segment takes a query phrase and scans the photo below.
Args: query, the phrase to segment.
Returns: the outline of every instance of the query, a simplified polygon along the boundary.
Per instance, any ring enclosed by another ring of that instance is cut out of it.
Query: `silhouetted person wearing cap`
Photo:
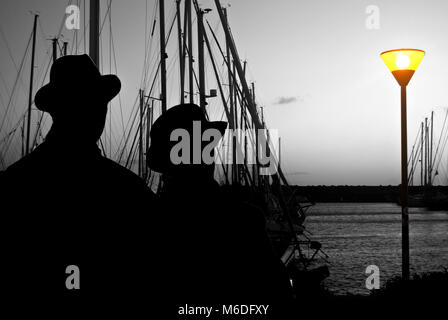
[[[99,307],[103,302],[108,305],[103,310],[111,310],[124,304],[135,296],[142,298],[145,291],[145,275],[148,271],[147,236],[149,227],[145,218],[153,200],[153,194],[137,175],[101,155],[97,143],[104,128],[108,103],[120,90],[120,80],[114,75],[101,75],[92,60],[86,55],[74,56],[65,56],[55,61],[50,72],[50,82],[39,90],[35,97],[35,104],[37,108],[50,114],[53,120],[52,126],[43,143],[28,155],[9,167],[1,177],[2,201],[2,223],[2,276],[7,278],[0,290],[7,290],[9,299],[19,298],[24,303],[42,298],[52,309],[63,296],[70,309],[82,307],[75,301]],[[67,288],[66,279],[75,272],[66,269],[71,264],[79,268],[79,289],[75,287],[76,279],[71,279]]]
[[[161,213],[158,217],[158,223],[161,227],[160,243],[162,260],[160,291],[164,294],[165,300],[174,303],[169,307],[174,312],[178,312],[177,307],[187,303],[196,305],[233,303],[238,304],[263,303],[271,304],[276,303],[277,309],[274,313],[285,312],[278,305],[289,305],[292,297],[290,284],[283,266],[273,253],[265,228],[265,221],[262,212],[252,205],[233,199],[223,192],[214,179],[215,162],[203,158],[209,153],[214,157],[213,149],[225,133],[227,122],[209,122],[199,107],[193,104],[185,104],[170,108],[154,122],[151,132],[151,146],[148,153],[148,167],[163,174],[163,187],[161,193]]]

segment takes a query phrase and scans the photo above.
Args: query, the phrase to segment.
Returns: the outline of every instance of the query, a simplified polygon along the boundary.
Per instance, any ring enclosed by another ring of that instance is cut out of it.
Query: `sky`
[[[410,153],[422,119],[435,112],[434,133],[437,138],[448,106],[447,78],[448,68],[445,58],[448,54],[448,20],[445,15],[448,10],[448,2],[441,0],[384,0],[318,0],[310,1],[288,0],[240,0],[220,2],[228,7],[229,21],[241,59],[248,62],[247,78],[255,82],[257,102],[262,107],[269,127],[277,130],[282,138],[282,167],[291,183],[302,185],[396,185],[400,183],[400,88],[380,57],[382,51],[399,48],[415,48],[425,50],[426,54],[408,87],[408,148]],[[153,17],[156,0],[114,0],[112,4],[113,33],[117,64],[117,70],[108,64],[106,36],[102,46],[105,58],[102,72],[115,71],[122,81],[121,101],[123,114],[128,114],[140,87],[145,50],[145,17]],[[1,0],[0,26],[16,62],[19,66],[32,28],[32,11],[38,11],[40,15],[37,62],[43,64],[50,48],[50,38],[58,33],[68,1],[44,0]],[[6,109],[9,90],[13,87],[16,71],[3,39],[0,39],[1,113]],[[25,71],[15,102],[26,106],[29,78]],[[216,11],[213,0],[198,1],[201,7],[214,9],[206,16],[213,27],[217,26]],[[373,5],[378,11],[379,26],[373,29],[366,26],[372,17],[372,12],[366,9]],[[435,183],[448,184],[447,164],[446,160]],[[174,1],[166,1],[167,25],[174,12]],[[74,31],[63,28],[61,33],[70,44],[75,35]],[[175,102],[175,87],[170,87],[169,105]],[[177,53],[173,49],[167,60],[168,66]],[[117,98],[112,107],[114,114],[119,113]],[[102,1],[102,17],[108,1]],[[112,126],[121,126],[114,116]],[[146,29],[151,29],[152,20],[148,20]],[[83,49],[82,40],[78,47],[79,54]],[[174,71],[169,74],[169,79],[175,79]],[[29,60],[24,65],[25,70],[29,70]],[[104,29],[105,36],[109,27],[106,22]],[[0,138],[4,136],[6,129],[2,129]],[[209,73],[211,69],[209,62],[206,67]]]

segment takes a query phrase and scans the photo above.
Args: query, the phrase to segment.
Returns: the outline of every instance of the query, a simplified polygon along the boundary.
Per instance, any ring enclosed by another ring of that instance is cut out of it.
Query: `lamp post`
[[[401,87],[401,195],[402,217],[402,278],[408,281],[410,276],[409,267],[409,229],[408,206],[408,180],[407,157],[407,122],[406,99],[406,87],[416,70],[425,53],[424,51],[415,49],[396,49],[381,53],[381,57]]]

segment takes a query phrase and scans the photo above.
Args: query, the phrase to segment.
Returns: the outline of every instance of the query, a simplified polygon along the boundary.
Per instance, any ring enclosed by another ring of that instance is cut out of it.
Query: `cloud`
[[[288,97],[287,97],[281,96],[283,97],[279,97],[276,101],[275,104],[281,105],[284,104],[288,104],[297,101],[297,97],[292,96]]]
[[[295,102],[302,102],[304,101],[304,97],[298,96],[281,96],[273,103],[277,105],[282,105],[289,104]]]

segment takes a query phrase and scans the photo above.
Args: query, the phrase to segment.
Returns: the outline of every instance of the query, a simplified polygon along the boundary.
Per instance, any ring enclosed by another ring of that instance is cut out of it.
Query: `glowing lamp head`
[[[424,51],[416,49],[398,49],[394,50],[391,50],[381,53],[381,57],[400,85],[401,86],[406,86],[409,82],[422,59],[425,53]]]
[[[408,68],[410,64],[410,59],[407,55],[401,54],[400,54],[396,56],[396,62],[395,60],[396,65],[400,70]]]

